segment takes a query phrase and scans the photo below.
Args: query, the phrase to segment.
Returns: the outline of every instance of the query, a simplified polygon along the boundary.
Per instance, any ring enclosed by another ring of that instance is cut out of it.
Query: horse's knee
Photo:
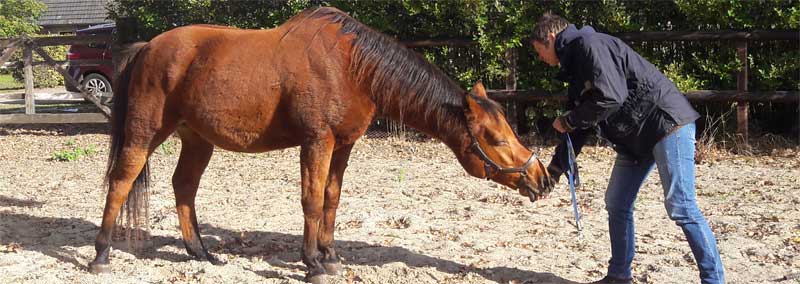
[[[322,218],[323,208],[324,204],[322,198],[312,198],[308,197],[302,199],[301,202],[303,210],[304,215],[308,218]]]
[[[323,214],[322,210],[318,209],[307,209],[304,207],[303,211],[306,219],[310,219],[317,220],[322,219]]]
[[[337,200],[327,200],[324,202],[323,209],[323,210],[327,212],[331,211],[335,212],[338,209],[339,205],[339,201]]]
[[[176,197],[183,197],[181,196],[193,197],[195,194],[198,186],[195,182],[194,183],[195,179],[184,175],[174,175],[172,179],[172,184]]]

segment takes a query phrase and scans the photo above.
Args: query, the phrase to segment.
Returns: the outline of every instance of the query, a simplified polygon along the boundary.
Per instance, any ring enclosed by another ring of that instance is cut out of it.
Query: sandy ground
[[[183,251],[170,181],[181,145],[173,137],[151,157],[152,177],[150,220],[154,237],[149,247],[137,252],[122,246],[112,252],[112,274],[91,275],[85,266],[94,256],[93,242],[102,213],[105,190],[101,187],[106,161],[108,136],[104,125],[73,125],[53,127],[0,126],[0,283],[300,283],[305,272],[299,256],[302,237],[298,148],[259,154],[243,154],[217,150],[203,178],[197,202],[198,216],[207,246],[229,264],[220,267],[192,259]],[[466,175],[447,148],[440,143],[365,138],[356,145],[346,175],[335,238],[338,251],[345,260],[345,275],[327,278],[332,283],[578,283],[602,277],[610,253],[603,196],[614,154],[608,148],[590,147],[579,159],[585,186],[579,193],[585,228],[582,236],[576,235],[567,186],[561,183],[550,199],[532,204],[512,190]],[[698,199],[717,236],[729,283],[800,283],[795,277],[800,268],[800,159],[796,151],[781,150],[770,156],[732,156],[698,165]],[[655,174],[650,176],[636,204],[637,252],[633,269],[636,283],[696,283],[698,272],[682,232],[666,216],[661,187]],[[52,160],[53,152],[93,148],[97,152],[68,163]],[[543,147],[542,156],[549,157],[553,147]]]

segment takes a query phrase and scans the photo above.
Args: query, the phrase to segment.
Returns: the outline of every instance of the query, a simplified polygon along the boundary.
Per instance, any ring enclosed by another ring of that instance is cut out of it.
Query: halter
[[[521,176],[518,182],[518,187],[520,187],[526,174],[527,169],[535,162],[536,158],[535,152],[531,151],[531,155],[527,161],[522,165],[518,167],[502,167],[491,159],[483,150],[474,135],[470,132],[472,143],[470,147],[476,152],[484,163],[484,167],[486,176],[484,177],[488,180],[495,175],[490,174],[490,171],[493,167],[497,173],[509,174],[512,173],[519,173]],[[531,203],[535,201],[535,194],[531,188],[525,185]]]

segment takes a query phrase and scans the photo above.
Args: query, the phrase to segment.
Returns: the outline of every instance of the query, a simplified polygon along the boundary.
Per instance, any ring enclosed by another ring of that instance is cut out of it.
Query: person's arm
[[[604,47],[585,46],[579,41],[573,48],[577,49],[573,54],[578,57],[572,61],[574,66],[570,70],[575,78],[571,83],[571,86],[578,82],[583,82],[577,86],[580,90],[577,99],[580,103],[570,112],[559,118],[562,125],[567,132],[577,129],[591,128],[599,122],[605,119],[622,105],[628,95],[627,82],[622,70],[617,65],[614,60],[620,60],[611,54],[608,48]]]
[[[561,141],[556,148],[552,158],[547,168],[552,180],[557,183],[563,173],[568,166],[568,148],[565,140],[561,140]],[[594,133],[594,128],[589,128],[585,129],[578,129],[570,133],[569,133],[573,148],[576,158],[580,153],[582,148],[588,139],[588,137]]]

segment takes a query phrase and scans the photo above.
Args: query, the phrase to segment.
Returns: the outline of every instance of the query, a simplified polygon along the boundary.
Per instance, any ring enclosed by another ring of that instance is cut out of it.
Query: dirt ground
[[[198,216],[206,244],[228,264],[221,267],[190,259],[181,243],[170,180],[181,144],[173,137],[151,157],[152,180],[150,214],[153,238],[149,246],[137,253],[122,246],[112,251],[112,274],[91,275],[86,264],[95,256],[93,244],[102,212],[105,190],[101,186],[106,163],[108,137],[104,125],[73,125],[53,127],[0,126],[0,283],[300,283],[305,271],[299,257],[302,237],[298,148],[259,154],[243,154],[217,150],[203,178],[197,202]],[[338,251],[345,260],[345,275],[327,279],[334,283],[582,283],[602,277],[610,254],[603,196],[614,155],[607,147],[589,147],[579,159],[585,186],[578,194],[584,215],[583,236],[576,235],[567,186],[560,183],[550,199],[532,204],[512,190],[466,175],[445,146],[435,141],[418,142],[395,139],[363,139],[355,146],[346,175],[335,237]],[[800,157],[796,150],[779,150],[768,156],[726,156],[697,166],[698,200],[717,237],[729,283],[800,283],[800,177]],[[696,283],[698,272],[682,232],[666,215],[658,175],[651,175],[636,202],[637,252],[633,267],[636,283]],[[71,162],[54,161],[53,154],[82,149],[89,153]],[[540,154],[548,159],[553,147],[543,147]]]

